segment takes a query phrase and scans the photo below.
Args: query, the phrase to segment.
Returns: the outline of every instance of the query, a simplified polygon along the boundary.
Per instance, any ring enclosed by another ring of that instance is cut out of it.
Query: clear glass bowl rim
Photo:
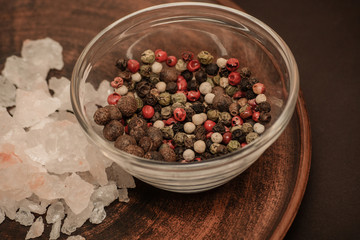
[[[212,167],[218,164],[226,162],[227,158],[231,158],[236,155],[236,162],[255,152],[268,141],[275,136],[280,134],[285,128],[292,117],[298,95],[299,87],[299,77],[298,68],[294,57],[291,51],[287,45],[278,34],[267,25],[258,19],[244,12],[228,7],[217,4],[196,2],[179,2],[177,3],[169,3],[157,5],[142,9],[127,15],[119,19],[105,28],[94,37],[83,50],[75,64],[71,79],[71,85],[70,89],[71,101],[75,116],[88,138],[94,143],[112,156],[117,156],[121,158],[125,157],[141,165],[156,166],[161,167],[172,166],[173,170],[192,170],[196,171],[199,168],[208,167]],[[289,71],[290,86],[289,90],[288,99],[284,108],[277,120],[258,138],[245,148],[232,152],[222,156],[203,161],[185,164],[177,162],[161,162],[138,157],[116,149],[109,147],[108,143],[95,132],[86,122],[86,118],[82,113],[80,101],[78,92],[81,79],[78,78],[79,73],[83,62],[93,45],[105,34],[119,24],[131,18],[155,10],[176,7],[186,7],[184,6],[201,7],[206,7],[229,12],[240,16],[254,23],[272,37],[279,45],[282,51],[282,55]]]

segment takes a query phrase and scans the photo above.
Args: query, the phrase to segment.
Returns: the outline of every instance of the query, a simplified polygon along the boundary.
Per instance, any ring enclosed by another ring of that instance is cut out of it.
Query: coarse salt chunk
[[[42,235],[42,234],[44,230],[44,225],[42,217],[41,216],[36,219],[36,220],[31,226],[25,238],[25,239],[29,239],[36,238]]]
[[[72,108],[70,98],[70,80],[64,77],[58,78],[53,77],[49,79],[49,89],[53,90],[54,92],[54,97],[58,98],[61,102],[61,106],[60,106],[59,110],[72,110]]]
[[[80,227],[90,218],[93,208],[94,207],[92,202],[89,202],[89,203],[85,208],[83,211],[78,214],[76,214],[69,209],[67,208],[66,214],[67,212],[67,216],[65,219],[61,228],[61,232],[65,234],[69,235],[75,231],[76,231],[76,229]]]
[[[112,165],[106,169],[107,177],[108,175],[108,180],[114,181],[116,184],[118,188],[135,188],[135,182],[133,177],[128,173],[123,170],[118,164],[114,163],[112,163]]]
[[[15,105],[16,87],[8,80],[4,77],[0,75],[0,106],[4,107],[8,107],[13,106]]]

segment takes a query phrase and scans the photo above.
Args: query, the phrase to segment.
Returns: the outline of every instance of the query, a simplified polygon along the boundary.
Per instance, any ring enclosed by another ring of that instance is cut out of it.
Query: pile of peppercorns
[[[165,51],[159,49],[154,52],[150,50],[144,51],[141,55],[142,66],[136,59],[120,59],[116,60],[116,66],[120,71],[117,77],[110,83],[115,92],[108,96],[108,106],[98,108],[94,115],[94,121],[100,125],[104,125],[103,134],[106,139],[114,142],[116,148],[140,157],[171,162],[185,162],[200,161],[222,155],[244,147],[257,138],[264,132],[266,123],[271,121],[271,105],[266,101],[265,86],[252,76],[250,70],[245,67],[239,69],[239,61],[235,58],[226,59],[219,57],[214,62],[214,58],[208,51],[201,51],[195,59],[193,52],[187,51],[183,52],[178,60],[175,56],[168,56]]]

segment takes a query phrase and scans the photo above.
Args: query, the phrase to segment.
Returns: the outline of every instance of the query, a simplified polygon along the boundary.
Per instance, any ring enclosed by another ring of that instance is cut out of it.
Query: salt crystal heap
[[[49,38],[37,40],[26,40],[21,51],[22,57],[14,56],[7,58],[0,80],[0,223],[4,222],[5,216],[27,226],[31,226],[25,238],[29,239],[39,237],[44,230],[43,218],[39,217],[35,220],[34,214],[46,214],[46,220],[48,224],[53,224],[49,239],[56,239],[60,237],[60,231],[69,235],[84,224],[89,219],[92,223],[100,224],[106,216],[105,207],[116,199],[123,202],[128,201],[127,188],[135,187],[134,179],[117,165],[105,157],[93,146],[89,144],[74,116],[71,112],[70,95],[70,81],[64,77],[60,78],[51,78],[48,85],[46,77],[50,69],[61,69],[64,65],[62,57],[62,48],[60,44]],[[106,97],[111,89],[107,81],[103,81],[97,91],[87,82],[85,87],[93,92],[94,99],[88,99],[86,107],[93,108],[102,104],[106,104]],[[12,117],[5,107],[14,107]],[[49,89],[54,92],[51,96]],[[75,240],[83,237],[79,236]]]

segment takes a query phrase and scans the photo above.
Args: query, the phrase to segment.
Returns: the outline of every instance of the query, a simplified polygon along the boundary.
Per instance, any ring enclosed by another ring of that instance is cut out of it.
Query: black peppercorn
[[[155,151],[156,149],[154,145],[154,144],[153,140],[149,137],[148,136],[144,136],[139,142],[139,146],[144,149],[145,152],[151,151]]]
[[[114,144],[115,147],[121,150],[123,150],[129,145],[136,145],[136,141],[134,137],[127,134],[126,134],[119,136],[116,140]]]
[[[129,135],[134,137],[137,142],[139,142],[144,136],[145,138],[146,133],[144,129],[140,128],[134,128],[130,130],[129,131]]]
[[[205,106],[200,102],[194,102],[191,106],[191,107],[195,112],[196,114],[203,113],[205,110]]]
[[[113,120],[120,120],[122,117],[122,115],[119,109],[114,105],[108,105],[103,108],[105,108],[109,110],[110,115],[110,119]]]
[[[219,71],[219,73],[220,77],[224,77],[227,78],[231,72],[226,68],[221,68]]]
[[[159,152],[160,152],[160,153],[163,157],[166,162],[175,162],[176,160],[176,155],[174,151],[175,150],[173,150],[169,147],[165,147],[161,148]]]
[[[143,101],[145,106],[146,105],[155,106],[157,103],[157,97],[150,93],[149,93],[144,97]]]
[[[188,70],[184,70],[186,71],[181,72],[181,76],[183,76],[186,81],[188,81],[192,80],[193,77],[193,73]]]
[[[139,70],[139,72],[141,76],[146,78],[150,78],[150,74],[152,71],[151,66],[149,65],[142,65]]]
[[[213,132],[218,132],[222,134],[223,134],[227,131],[226,130],[224,123],[220,122],[218,122],[218,124],[217,122],[213,128]]]
[[[154,144],[155,148],[159,148],[163,141],[163,135],[161,130],[155,127],[150,126],[152,127],[147,128],[146,132],[149,137],[154,141]]]
[[[114,141],[120,136],[124,134],[124,127],[119,120],[113,120],[106,124],[103,130],[103,134],[106,139],[110,141]]]
[[[195,73],[195,77],[196,81],[200,84],[206,81],[207,79],[207,75],[205,71],[201,70],[200,70]]]
[[[177,69],[172,68],[168,68],[164,67],[160,73],[160,80],[166,82],[164,83],[175,82],[177,81],[178,74],[176,70]]]
[[[143,157],[144,155],[144,150],[140,147],[136,145],[127,145],[129,146],[125,147],[124,151],[128,153],[139,157]]]
[[[237,129],[233,131],[232,134],[232,139],[235,140],[236,140],[241,143],[246,141],[246,135],[241,129]]]
[[[183,152],[187,149],[184,147],[176,147],[174,150],[175,153],[177,157],[177,159],[182,159],[183,157]]]
[[[136,84],[136,91],[138,95],[138,96],[143,98],[144,97],[148,94],[149,94],[150,90],[151,90],[151,86],[149,82],[144,80]]]
[[[120,58],[116,61],[115,66],[122,71],[125,71],[127,67],[127,60],[123,59],[124,58]]]
[[[118,76],[122,78],[127,81],[130,81],[131,79],[132,72],[131,74],[131,72],[126,70],[126,71],[119,72]]]
[[[266,113],[271,111],[271,105],[267,102],[263,102],[259,103],[255,108],[255,111],[262,112],[266,112]]]
[[[218,68],[217,64],[213,63],[209,63],[211,64],[207,65],[205,69],[206,73],[212,76],[218,75],[217,74],[219,70],[219,66]]]
[[[154,111],[156,112],[160,112],[162,108],[160,104],[158,104],[154,106]]]
[[[166,87],[166,91],[172,94],[175,94],[177,91],[177,83],[175,82],[170,82],[168,83],[167,83]]]
[[[267,112],[260,112],[259,122],[263,124],[269,123],[271,120],[271,114]]]
[[[173,124],[172,129],[174,133],[175,134],[179,132],[184,132],[184,124],[179,122],[175,122],[177,123]]]
[[[93,118],[96,124],[101,125],[106,125],[111,119],[110,110],[104,107],[102,108],[98,108],[95,113],[94,112]]]
[[[155,121],[163,119],[162,118],[160,112],[155,112],[153,116],[150,120],[151,122],[155,122]]]
[[[165,159],[163,157],[159,152],[155,151],[151,151],[147,152],[144,156],[144,158],[157,160],[162,161]]]
[[[189,135],[186,135],[184,138],[184,144],[185,148],[190,149],[194,147],[194,144],[196,140],[193,136]]]
[[[249,78],[251,76],[251,72],[249,68],[245,67],[244,67],[240,70],[240,74],[243,79],[245,78]]]
[[[195,129],[194,133],[195,135],[196,140],[201,140],[205,141],[206,140],[206,136],[207,132],[204,126],[202,125],[198,125]]]
[[[213,143],[210,138],[209,138],[205,140],[206,148],[209,149],[210,149],[210,147]]]
[[[216,95],[221,95],[225,93],[225,91],[223,87],[219,86],[215,86],[214,88],[213,86],[212,93]]]
[[[185,107],[186,116],[185,121],[190,122],[192,121],[192,116],[196,114],[194,110],[190,107]]]
[[[188,90],[193,91],[197,91],[199,87],[199,85],[197,81],[195,80],[191,80],[189,81],[187,86]]]
[[[120,98],[117,104],[117,106],[121,112],[123,116],[127,117],[131,117],[136,111],[138,106],[137,107],[137,103],[134,97],[128,96],[124,96]]]
[[[147,124],[146,120],[137,116],[135,116],[131,118],[128,122],[128,129],[129,131],[136,128],[142,128],[144,130],[148,129],[147,128]]]
[[[247,90],[245,93],[245,96],[248,100],[256,98],[257,95],[254,93],[252,89],[251,90]]]

